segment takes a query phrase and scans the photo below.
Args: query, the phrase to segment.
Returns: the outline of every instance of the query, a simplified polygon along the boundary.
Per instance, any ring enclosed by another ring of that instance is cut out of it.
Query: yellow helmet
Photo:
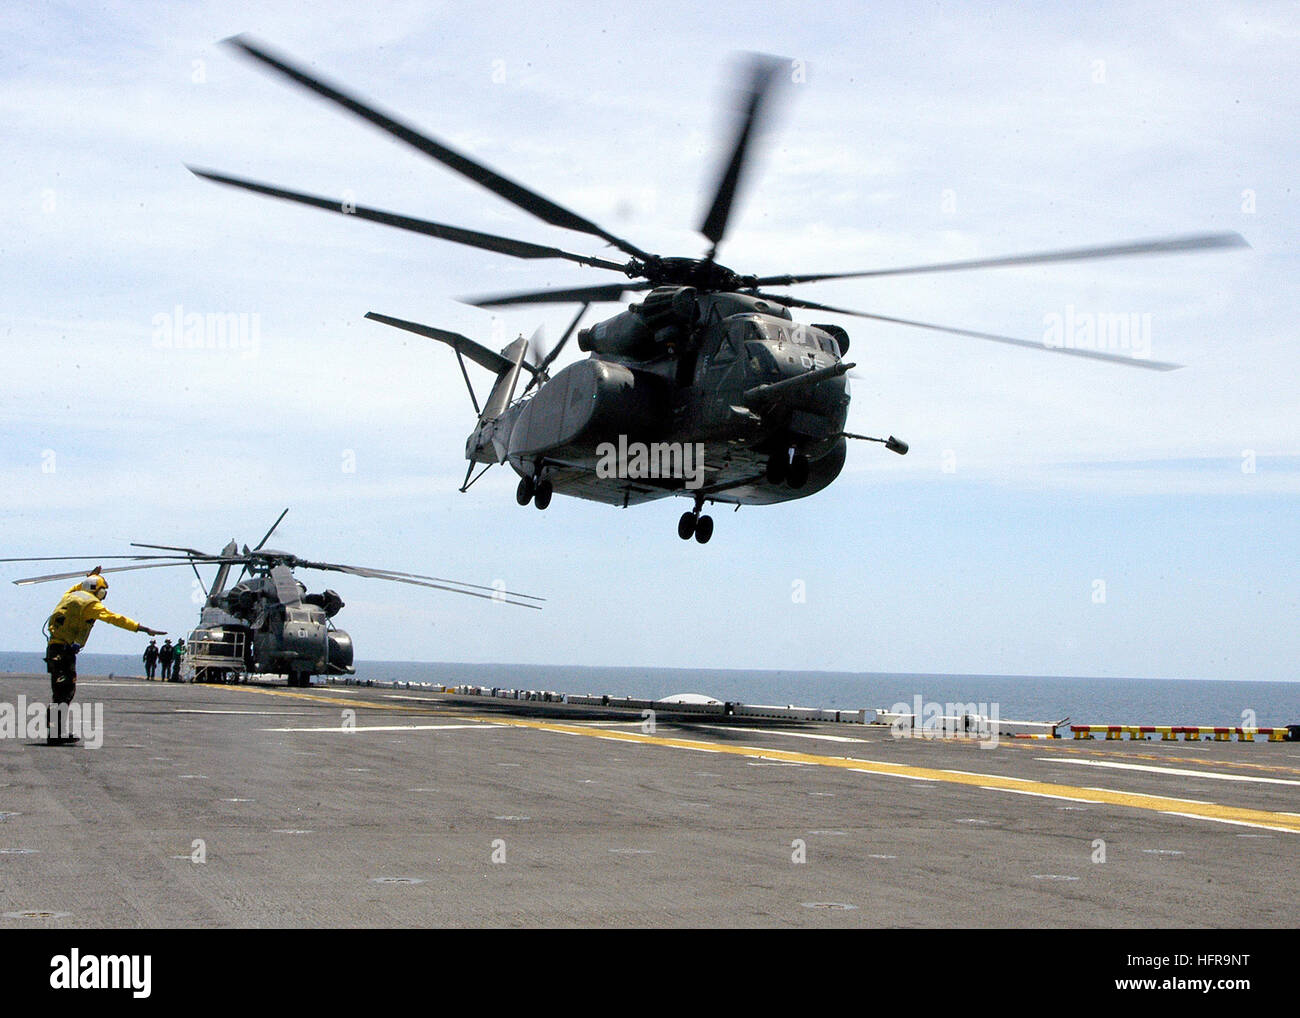
[[[107,580],[97,572],[87,575],[81,584],[81,589],[88,591],[95,595],[98,599],[103,600],[106,595],[108,587]]]

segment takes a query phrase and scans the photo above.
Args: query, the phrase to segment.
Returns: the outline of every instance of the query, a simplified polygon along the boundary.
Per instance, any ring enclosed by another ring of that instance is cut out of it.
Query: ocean
[[[721,700],[838,709],[889,709],[902,702],[910,710],[917,695],[926,703],[995,705],[1001,719],[1057,721],[1068,716],[1073,723],[1234,726],[1252,723],[1265,727],[1300,723],[1300,683],[1132,678],[1052,677],[737,670],[361,661],[357,665],[357,679],[477,685],[658,699],[677,693],[705,693]],[[82,653],[78,669],[81,675],[144,675],[137,657]],[[41,653],[0,652],[0,673],[44,673]]]

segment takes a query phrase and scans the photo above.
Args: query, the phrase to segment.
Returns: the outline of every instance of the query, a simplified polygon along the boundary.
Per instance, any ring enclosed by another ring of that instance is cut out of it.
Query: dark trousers
[[[52,684],[51,703],[47,713],[48,737],[53,740],[70,736],[71,732],[63,730],[68,711],[61,709],[73,701],[76,691],[76,658],[79,648],[72,645],[52,642],[47,645],[46,661]]]
[[[145,663],[147,678],[151,680],[154,678],[156,669],[156,661]]]

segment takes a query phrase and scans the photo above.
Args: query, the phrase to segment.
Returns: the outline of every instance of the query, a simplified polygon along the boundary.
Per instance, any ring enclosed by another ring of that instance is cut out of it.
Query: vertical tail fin
[[[221,563],[212,583],[209,588],[209,597],[224,591],[231,567],[231,563]],[[221,552],[221,557],[232,557],[238,554],[238,547],[233,538]]]
[[[509,363],[498,375],[497,380],[484,406],[480,417],[481,421],[495,420],[508,407],[514,395],[521,369],[528,347],[527,341],[521,336],[514,341],[502,351],[502,355]]]

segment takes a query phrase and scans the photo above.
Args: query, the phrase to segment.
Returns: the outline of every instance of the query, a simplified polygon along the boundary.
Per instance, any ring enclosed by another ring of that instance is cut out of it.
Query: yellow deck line
[[[1107,789],[1087,788],[997,775],[929,768],[849,757],[839,757],[772,748],[718,744],[693,740],[538,720],[493,716],[457,715],[466,720],[615,741],[732,755],[741,757],[837,768],[852,771],[933,781],[979,788],[1037,792],[1043,795],[1089,799],[1100,803],[1214,821],[1225,821],[1300,834],[1300,816],[1212,803],[1192,803],[1185,799]],[[341,699],[303,692],[246,687],[228,687],[346,706],[428,712],[426,707]]]
[[[1074,740],[1012,741],[1003,737],[998,746],[1010,746],[1023,750],[1056,752],[1069,754],[1110,755],[1107,750],[1102,748],[1105,740],[1097,741],[1091,749],[1087,749],[1087,741],[1083,739],[1083,746],[1076,745]],[[1240,761],[1216,760],[1214,766],[1300,774],[1300,768],[1292,767],[1277,763],[1264,763]],[[1124,759],[1147,759],[1155,761],[1206,764],[1204,757],[1171,756],[1161,753],[1126,753]]]

